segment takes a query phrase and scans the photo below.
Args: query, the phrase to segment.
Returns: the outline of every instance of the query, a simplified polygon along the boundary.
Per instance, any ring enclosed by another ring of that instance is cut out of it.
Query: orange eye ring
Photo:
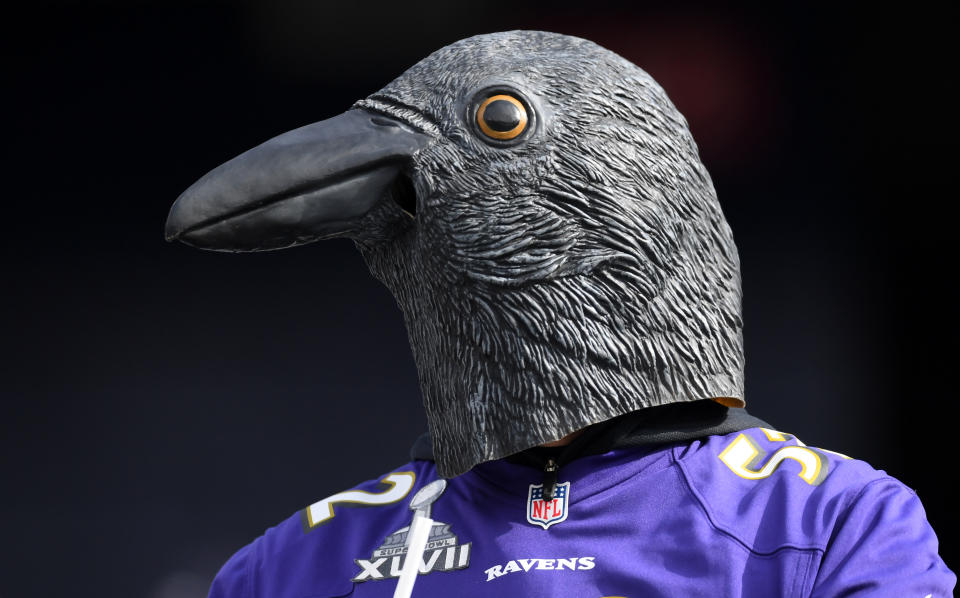
[[[527,126],[528,122],[528,116],[527,111],[523,104],[517,99],[509,95],[503,94],[497,94],[491,96],[483,101],[478,108],[476,118],[477,124],[482,132],[490,138],[503,141],[511,140],[516,138],[523,133]],[[507,102],[515,107],[517,111],[517,124],[509,130],[497,130],[491,127],[487,122],[485,118],[486,111],[489,106],[498,101],[503,101]]]

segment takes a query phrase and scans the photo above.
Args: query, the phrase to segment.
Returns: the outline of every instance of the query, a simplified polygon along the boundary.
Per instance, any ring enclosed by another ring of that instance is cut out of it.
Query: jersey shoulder
[[[756,556],[767,557],[784,550],[806,550],[812,557],[813,569],[808,572],[809,595],[813,598],[849,595],[868,589],[892,596],[951,596],[957,579],[938,555],[938,541],[916,493],[897,480],[865,463],[835,452],[806,446],[792,435],[765,428],[753,428],[722,436],[715,436],[674,449],[674,456],[688,487],[714,528],[734,539]]]
[[[675,456],[688,486],[715,527],[739,540],[755,553],[771,553],[786,547],[802,549],[824,549],[836,524],[857,500],[872,487],[888,488],[892,491],[913,495],[912,491],[897,480],[863,462],[832,451],[807,446],[793,435],[766,428],[752,428],[721,436],[712,436],[675,450]]]
[[[409,500],[420,487],[436,479],[434,463],[425,461],[413,461],[386,474],[313,503],[265,533],[231,557],[217,575],[211,587],[210,598],[244,598],[300,596],[339,596],[350,592],[358,566],[354,559],[381,544],[386,536],[410,522]]]

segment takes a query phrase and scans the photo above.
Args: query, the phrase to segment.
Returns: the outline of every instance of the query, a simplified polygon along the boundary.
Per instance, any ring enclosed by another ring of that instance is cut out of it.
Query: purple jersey
[[[503,460],[485,463],[450,481],[430,507],[431,528],[413,593],[413,597],[652,597],[656,596],[777,597],[893,596],[897,598],[948,598],[957,580],[938,556],[937,539],[914,492],[898,481],[860,461],[803,445],[795,437],[759,427],[739,432],[676,444],[619,449],[574,460],[560,469],[554,492],[543,492],[544,472]],[[408,505],[417,490],[438,479],[433,462],[416,460],[383,477],[320,501],[268,531],[230,559],[213,582],[210,597],[255,598],[392,597],[405,558],[407,533],[413,514]]]

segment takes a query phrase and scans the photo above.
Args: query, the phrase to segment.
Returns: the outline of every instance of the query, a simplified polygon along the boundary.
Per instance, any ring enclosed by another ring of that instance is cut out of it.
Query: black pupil
[[[494,100],[487,105],[484,111],[483,118],[486,125],[494,131],[501,132],[511,131],[519,125],[522,115],[520,109],[513,103],[506,100]]]

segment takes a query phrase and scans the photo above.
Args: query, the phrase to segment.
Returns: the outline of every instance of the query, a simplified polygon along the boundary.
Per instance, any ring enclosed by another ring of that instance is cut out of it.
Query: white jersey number
[[[719,455],[720,460],[733,472],[744,479],[757,480],[766,478],[773,474],[785,460],[792,460],[800,464],[801,470],[798,475],[810,485],[819,485],[828,475],[828,461],[819,449],[808,448],[802,442],[787,434],[764,428],[759,428],[769,440],[775,442],[785,442],[793,438],[798,444],[784,447],[774,452],[767,461],[767,452],[760,448],[754,440],[744,433],[739,434]],[[848,457],[835,453],[844,458]]]
[[[338,493],[326,498],[311,505],[306,509],[306,516],[308,528],[313,528],[335,517],[334,505],[341,503],[369,506],[378,506],[394,503],[404,498],[413,487],[416,477],[414,472],[396,472],[385,476],[381,482],[390,486],[386,491],[378,493],[373,493],[360,490],[351,490]]]

